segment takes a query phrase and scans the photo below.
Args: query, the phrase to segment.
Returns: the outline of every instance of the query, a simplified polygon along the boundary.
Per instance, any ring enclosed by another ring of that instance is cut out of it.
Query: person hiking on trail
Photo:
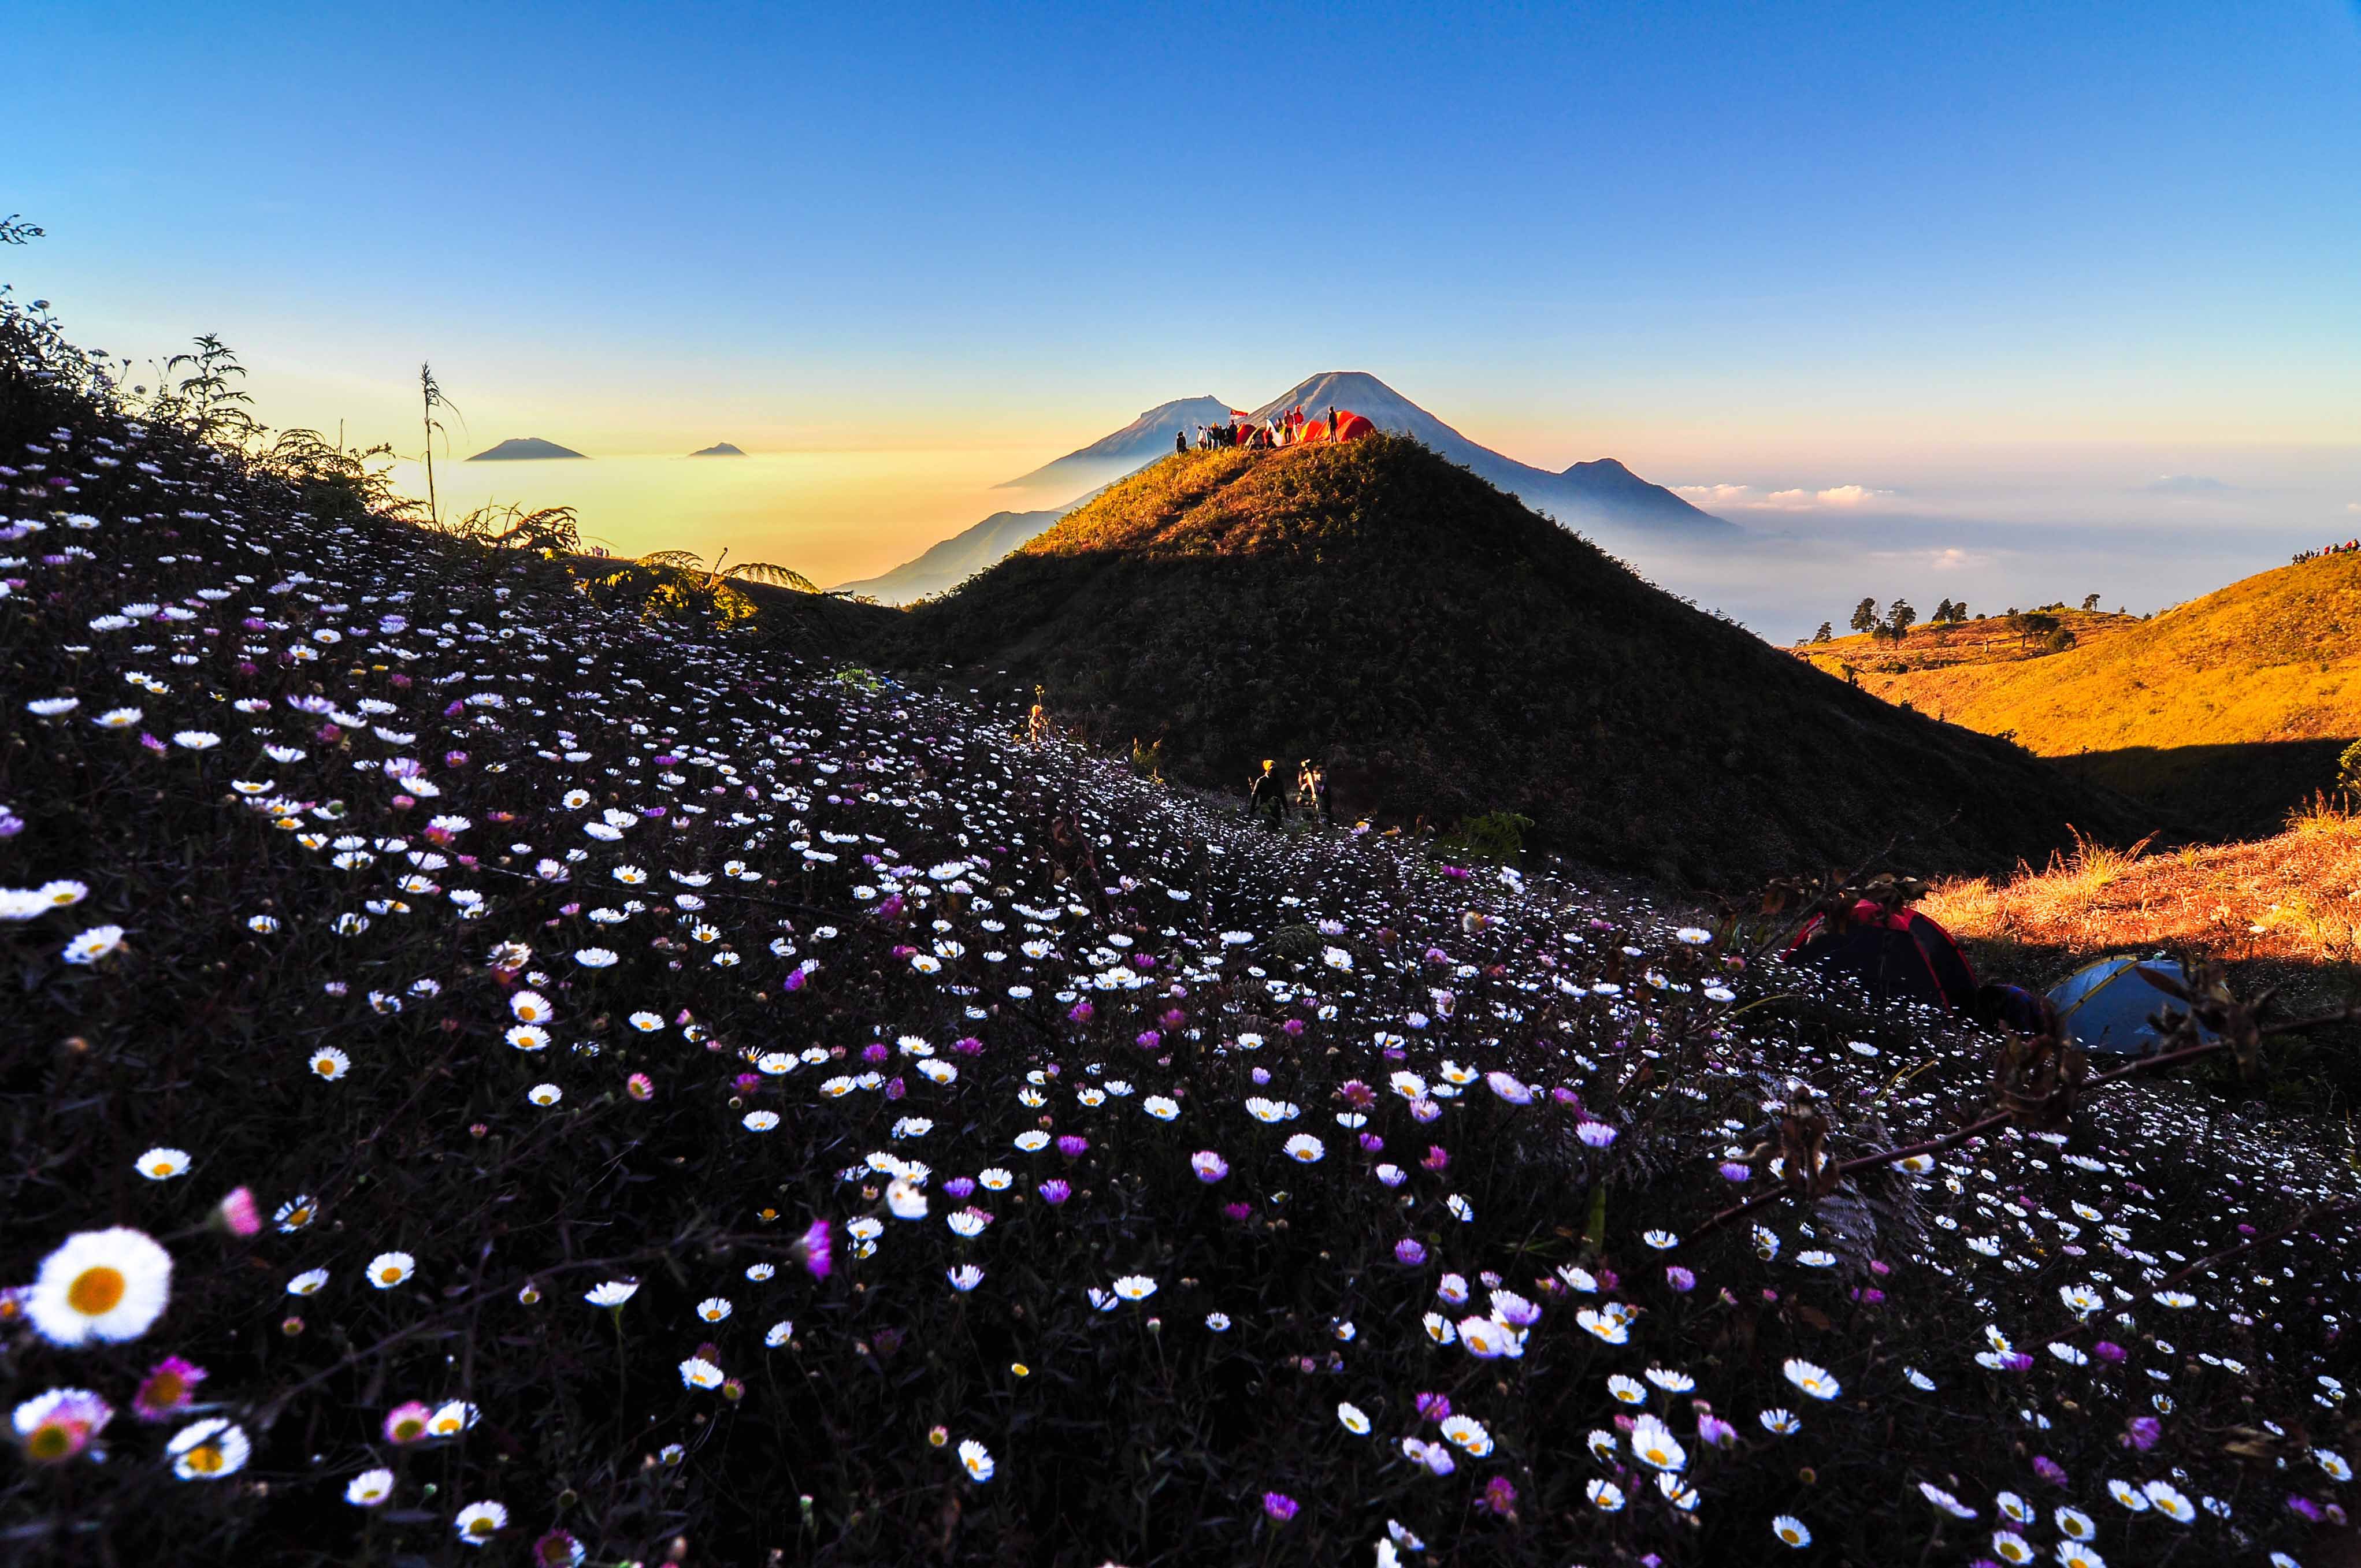
[[[1327,432],[1329,439],[1333,441],[1336,434],[1336,418],[1334,405],[1330,405],[1328,411]]]
[[[1296,804],[1309,812],[1317,804],[1314,800],[1312,766],[1309,759],[1301,759],[1299,763],[1295,784]]]
[[[1049,738],[1049,723],[1045,706],[1046,689],[1037,685],[1034,702],[1031,707],[1028,721],[1028,734],[1031,743],[1038,747]]]
[[[1325,778],[1324,767],[1312,767],[1310,771],[1310,784],[1313,806],[1323,825],[1332,828],[1335,826],[1332,795]]]
[[[1176,453],[1184,454],[1188,451],[1188,447],[1185,431],[1176,429],[1175,444]]]
[[[1285,804],[1281,782],[1274,773],[1275,760],[1264,760],[1260,773],[1251,782],[1249,792],[1249,817],[1267,807],[1270,815],[1270,825],[1276,828],[1283,823]]]

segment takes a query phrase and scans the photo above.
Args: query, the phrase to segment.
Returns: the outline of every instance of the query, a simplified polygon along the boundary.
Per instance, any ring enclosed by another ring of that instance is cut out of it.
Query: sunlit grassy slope
[[[1998,620],[1943,630],[1919,627],[1898,652],[1857,637],[1809,649],[1817,663],[1854,664],[1864,690],[1958,724],[2012,738],[2037,754],[2074,759],[2091,776],[2176,806],[2220,832],[2252,832],[2275,827],[2290,806],[2332,782],[2340,744],[2361,734],[2361,557],[2334,555],[2259,574],[2147,620],[2067,611],[2059,617],[2079,638],[2068,651],[2028,657]]]

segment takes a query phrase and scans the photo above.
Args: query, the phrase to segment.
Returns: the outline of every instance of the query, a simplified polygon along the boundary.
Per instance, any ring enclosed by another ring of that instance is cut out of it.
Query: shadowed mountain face
[[[1047,683],[1054,709],[1102,741],[1164,738],[1167,765],[1186,779],[1238,788],[1260,757],[1325,759],[1342,813],[1441,824],[1497,808],[1527,815],[1547,843],[1595,861],[1715,886],[1868,859],[1894,843],[1894,861],[1909,869],[1999,869],[2067,843],[2069,822],[2102,838],[2136,830],[2123,802],[2000,741],[1892,707],[1647,585],[1598,550],[1414,443],[1378,436],[1344,447],[1176,455],[1110,489],[955,593],[913,610],[906,631],[910,657],[1017,673]]]
[[[1022,512],[998,512],[881,576],[838,585],[840,589],[897,606],[946,591],[998,562],[1053,525],[1071,507]]]
[[[744,453],[731,443],[721,442],[692,453],[688,455],[702,457],[725,456],[743,456]]]
[[[489,461],[561,459],[584,459],[586,455],[538,437],[508,439],[490,448],[472,455],[467,461]]]
[[[1086,494],[1173,451],[1177,434],[1193,441],[1198,428],[1228,421],[1232,405],[1208,395],[1168,402],[1144,411],[1131,423],[1054,462],[996,488],[1027,489],[1067,498]]]

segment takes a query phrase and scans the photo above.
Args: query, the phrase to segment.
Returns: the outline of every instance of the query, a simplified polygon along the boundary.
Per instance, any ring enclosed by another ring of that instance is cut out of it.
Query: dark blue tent
[[[2159,1015],[2185,1014],[2189,1009],[2180,1000],[2143,980],[2137,970],[2144,968],[2186,986],[2188,978],[2178,961],[2168,959],[2114,958],[2097,961],[2074,973],[2048,992],[2048,999],[2058,1014],[2061,1037],[2091,1052],[2140,1056],[2153,1053],[2159,1047],[2159,1033],[2149,1018]]]

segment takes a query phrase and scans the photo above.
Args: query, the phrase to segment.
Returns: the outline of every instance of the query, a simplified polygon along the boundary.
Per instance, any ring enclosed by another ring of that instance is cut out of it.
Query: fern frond
[[[810,593],[818,593],[818,586],[803,575],[790,568],[768,563],[746,562],[730,565],[724,575],[730,577],[741,577]]]

